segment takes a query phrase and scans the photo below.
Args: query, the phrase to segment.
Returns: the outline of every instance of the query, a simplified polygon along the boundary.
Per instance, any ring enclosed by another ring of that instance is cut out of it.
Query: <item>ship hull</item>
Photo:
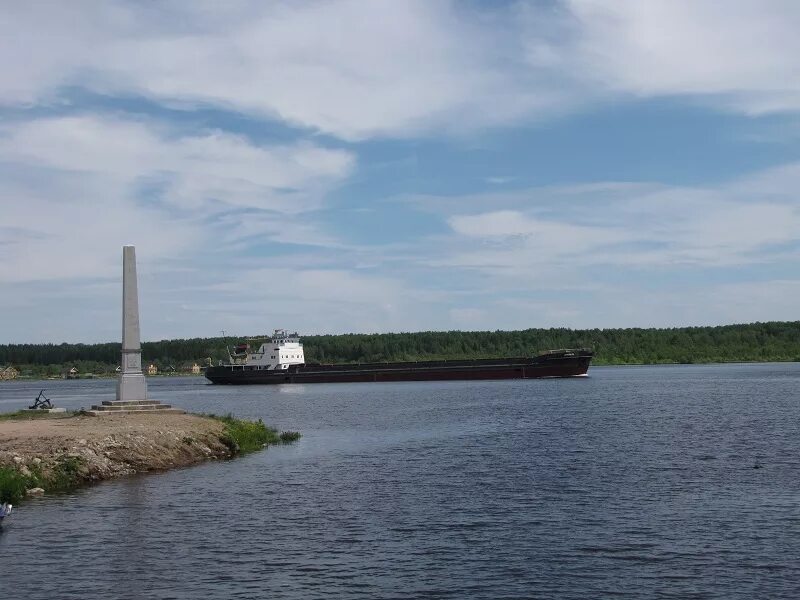
[[[554,352],[530,358],[483,359],[460,361],[427,361],[423,362],[317,365],[294,365],[285,370],[262,370],[244,365],[224,365],[206,368],[205,375],[211,383],[241,385],[248,384],[329,383],[464,380],[485,380],[576,377],[586,375],[592,358],[592,352],[588,350],[568,350]]]

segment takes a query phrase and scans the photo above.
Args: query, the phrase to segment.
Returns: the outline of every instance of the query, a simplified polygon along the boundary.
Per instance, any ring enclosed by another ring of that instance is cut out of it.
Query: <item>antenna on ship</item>
[[[233,362],[233,358],[230,352],[230,348],[227,344],[226,334],[225,330],[221,330],[222,337],[224,345],[225,345],[226,353],[228,354],[229,358],[229,362],[231,363]]]

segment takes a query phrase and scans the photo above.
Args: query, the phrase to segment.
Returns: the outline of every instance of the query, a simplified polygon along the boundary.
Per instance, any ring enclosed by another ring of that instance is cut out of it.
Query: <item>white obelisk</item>
[[[147,387],[145,378],[142,372],[139,315],[135,247],[127,244],[123,249],[123,294],[121,371],[117,385],[116,401],[141,401],[147,399]]]

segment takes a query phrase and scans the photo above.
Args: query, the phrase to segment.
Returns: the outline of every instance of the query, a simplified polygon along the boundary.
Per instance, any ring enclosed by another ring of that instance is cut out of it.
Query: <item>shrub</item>
[[[222,443],[228,447],[232,454],[248,453],[262,448],[266,446],[294,441],[300,437],[299,432],[284,432],[279,435],[277,430],[266,426],[261,419],[257,421],[250,421],[236,418],[229,413],[223,417],[211,413],[206,416],[220,421],[225,424],[226,430],[219,438]]]
[[[20,473],[13,469],[4,467],[0,467],[0,503],[8,502],[13,504],[17,504],[24,498],[28,483],[27,478]]]
[[[289,443],[298,440],[301,436],[300,432],[292,431],[284,431],[279,436],[282,443]]]

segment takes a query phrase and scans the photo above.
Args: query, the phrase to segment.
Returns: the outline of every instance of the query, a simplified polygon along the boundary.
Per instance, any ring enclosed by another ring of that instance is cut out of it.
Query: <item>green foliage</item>
[[[301,435],[299,432],[293,431],[285,431],[280,433],[280,439],[282,443],[289,443],[300,439]]]
[[[513,331],[464,331],[306,336],[303,340],[307,362],[371,362],[529,356],[543,350],[570,347],[592,347],[596,353],[594,364],[626,364],[791,361],[800,360],[800,321],[744,324],[714,327],[599,329],[575,330],[560,328]],[[82,373],[113,374],[120,352],[120,344],[0,344],[0,365],[15,364],[25,376],[58,376],[73,364]],[[227,358],[226,346],[237,342],[236,338],[194,338],[142,343],[144,362],[155,362],[162,372],[171,364],[180,370],[194,363],[205,364],[206,356],[215,361]]]
[[[83,481],[82,470],[85,464],[83,459],[79,457],[64,457],[45,474],[39,466],[33,465],[29,466],[30,475],[24,475],[18,471],[7,467],[0,467],[0,502],[10,502],[16,505],[23,500],[27,489],[41,487],[50,492],[66,491],[74,488]]]
[[[24,498],[26,490],[28,486],[28,479],[16,470],[5,467],[0,467],[0,503],[9,502],[7,503],[17,504]]]
[[[224,423],[226,428],[225,433],[220,436],[220,441],[227,446],[233,455],[252,452],[260,449],[267,445],[280,443],[280,439],[276,430],[266,426],[260,419],[254,422],[235,418],[230,413],[224,416],[206,415]]]
[[[303,338],[306,362],[376,362],[402,360],[424,360],[529,356],[548,349],[587,347],[595,350],[595,364],[699,363],[749,361],[791,361],[800,354],[800,321],[763,323],[714,327],[695,327],[664,329],[606,329],[574,330],[562,328],[509,331],[464,332],[460,331],[389,334],[312,336]]]
[[[266,446],[293,442],[301,437],[300,432],[285,432],[278,434],[277,430],[267,427],[261,420],[251,421],[236,418],[229,412],[226,416],[220,416],[211,413],[204,416],[218,420],[225,424],[226,430],[220,437],[220,441],[227,446],[233,455],[248,453],[261,449]]]
[[[55,466],[48,477],[44,481],[42,486],[49,492],[64,491],[74,488],[80,483],[82,479],[81,472],[84,466],[84,460],[79,457],[63,457]]]

